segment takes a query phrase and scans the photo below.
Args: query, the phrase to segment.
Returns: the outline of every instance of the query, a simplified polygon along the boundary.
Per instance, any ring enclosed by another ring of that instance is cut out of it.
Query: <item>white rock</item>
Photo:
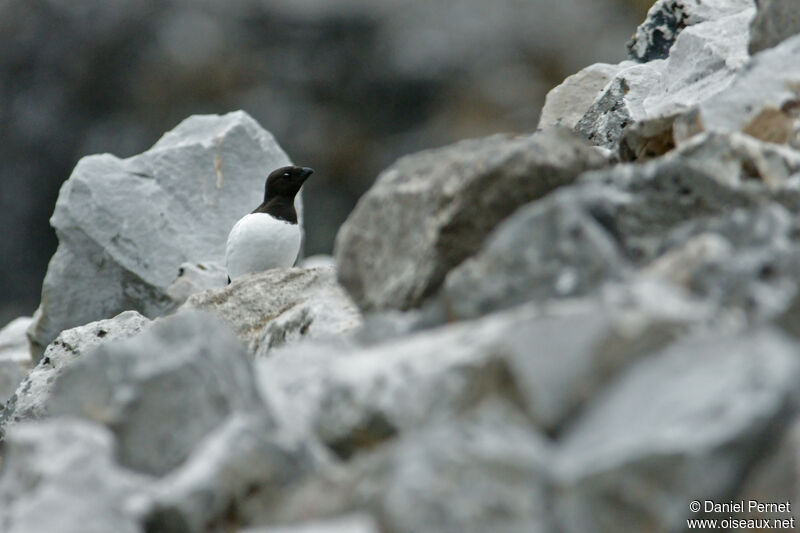
[[[599,63],[588,66],[577,73],[568,77],[559,85],[548,92],[540,117],[538,125],[539,129],[554,127],[564,127],[572,129],[600,94],[603,89],[618,72],[628,64],[624,62],[618,65]]]
[[[139,155],[122,160],[108,154],[84,157],[62,187],[51,222],[59,238],[60,245],[50,264],[43,286],[42,302],[28,334],[40,352],[62,330],[115,315],[125,310],[134,309],[151,318],[173,305],[167,292],[183,263],[212,261],[222,263],[226,238],[235,222],[260,203],[267,174],[273,169],[288,164],[289,160],[270,134],[242,111],[221,116],[193,116],[166,134],[149,150]]]
[[[257,528],[250,528],[238,531],[241,533],[381,533],[381,529],[375,519],[367,514],[362,513],[358,514],[351,514],[333,518],[322,520],[309,521],[291,525]]]
[[[13,320],[0,330],[0,420],[5,403],[14,392],[32,366],[32,361],[26,331],[32,321],[31,317],[20,317]]]

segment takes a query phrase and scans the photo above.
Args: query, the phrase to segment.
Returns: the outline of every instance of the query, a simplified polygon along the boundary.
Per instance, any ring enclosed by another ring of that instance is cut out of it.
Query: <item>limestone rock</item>
[[[213,312],[225,321],[245,345],[252,356],[266,356],[270,350],[278,346],[305,338],[313,339],[336,336],[358,327],[361,323],[360,313],[337,281],[335,268],[331,266],[313,268],[275,269],[240,277],[226,287],[199,293],[189,298],[183,309],[195,309]]]
[[[360,308],[368,310],[392,308],[407,309],[417,306],[439,286],[447,272],[476,251],[485,237],[496,225],[522,204],[545,195],[556,187],[570,183],[584,170],[603,166],[606,160],[589,147],[563,132],[544,132],[522,137],[495,136],[484,139],[464,141],[451,146],[404,157],[380,175],[375,184],[362,198],[338,234],[335,253],[341,282]]]
[[[547,504],[547,479],[552,452],[546,440],[528,426],[524,418],[505,402],[490,401],[476,407],[475,411],[457,419],[432,424],[386,448],[356,459],[340,471],[327,471],[302,486],[287,498],[274,503],[271,518],[281,522],[293,522],[316,516],[334,516],[353,511],[365,511],[379,517],[384,530],[400,533],[417,533],[421,531],[498,532],[508,533],[525,531],[538,532],[553,531]]]
[[[13,320],[0,330],[0,426],[3,414],[4,404],[14,392],[32,366],[31,356],[27,338],[25,332],[31,321],[31,317],[20,317]]]
[[[360,513],[351,514],[329,519],[301,523],[297,524],[280,526],[257,528],[249,528],[244,530],[240,530],[239,533],[381,533],[381,530],[374,518],[367,514]]]
[[[448,274],[442,290],[441,299],[450,318],[476,317],[491,311],[511,307],[524,301],[583,295],[607,281],[622,279],[630,268],[614,236],[603,227],[602,215],[578,200],[570,190],[556,192],[547,198],[524,207],[503,223],[490,235],[481,251]]]
[[[228,329],[212,316],[200,313],[185,313],[159,321],[141,334],[127,340],[104,344],[77,360],[56,379],[45,407],[53,415],[75,415],[104,424],[114,432],[119,446],[118,458],[121,464],[138,471],[161,475],[182,463],[201,439],[222,423],[232,412],[266,410],[254,383],[249,360],[240,344]]]
[[[757,8],[757,14],[753,20],[751,26],[749,52],[753,54],[772,47],[786,39],[800,32],[800,4],[792,0],[756,0]]]
[[[772,438],[771,433],[782,426],[792,404],[800,369],[796,345],[767,328],[730,335],[714,334],[675,344],[656,355],[641,360],[618,379],[615,387],[599,397],[563,436],[555,463],[556,481],[555,505],[562,531],[573,532],[617,531],[624,530],[675,531],[685,529],[690,514],[687,499],[726,501],[749,466]]]
[[[119,467],[114,460],[115,449],[113,436],[106,428],[84,421],[66,418],[57,420],[19,424],[9,434],[5,443],[5,456],[0,476],[0,528],[5,533],[37,533],[48,532],[71,533],[137,533],[141,531],[134,517],[126,509],[126,499],[144,488],[149,479]]]
[[[658,0],[649,10],[645,21],[638,27],[634,36],[627,45],[631,59],[643,62],[666,58],[679,35],[685,28],[705,21],[718,19],[728,15],[738,13],[753,6],[752,0]]]
[[[273,499],[304,477],[309,472],[319,467],[319,459],[309,444],[282,434],[260,414],[235,414],[205,438],[181,466],[149,487],[146,494],[132,504],[149,533],[180,531],[190,533],[202,533],[213,529],[214,525],[221,523],[250,523],[248,506],[259,508],[261,501]]]
[[[586,112],[615,74],[627,64],[623,62],[618,65],[599,63],[588,66],[577,73],[568,77],[559,85],[548,92],[539,120],[538,128],[543,129],[555,127],[563,127],[572,129]]]
[[[182,304],[193,294],[209,289],[223,287],[227,285],[228,276],[227,271],[224,265],[212,262],[198,263],[187,263],[180,265],[178,272],[178,276],[167,289],[167,293],[175,308],[179,307]]]
[[[84,355],[96,347],[104,343],[133,337],[145,328],[150,321],[135,311],[127,311],[113,318],[90,323],[86,325],[63,331],[47,348],[43,357],[36,366],[22,381],[14,394],[9,400],[5,410],[0,416],[0,437],[12,425],[19,421],[44,418],[49,414],[47,406],[55,380],[68,368]]]
[[[800,148],[800,64],[797,60],[800,49],[800,35],[785,40],[776,46],[754,56],[745,68],[740,71],[730,85],[714,97],[701,103],[695,116],[690,116],[686,119],[696,123],[697,127],[688,129],[687,137],[696,131],[739,131],[761,140],[777,144],[786,144],[796,149]]]
[[[148,151],[127,159],[120,159],[108,154],[84,157],[62,187],[51,222],[61,243],[52,259],[42,289],[42,301],[28,334],[40,353],[62,330],[113,316],[125,310],[136,310],[152,319],[173,304],[167,292],[184,262],[222,261],[227,234],[237,219],[254,208],[262,197],[266,174],[272,169],[288,163],[288,158],[269,133],[242,111],[222,116],[193,116],[166,134]]]
[[[302,432],[314,433],[340,457],[347,457],[422,426],[429,421],[456,417],[488,396],[500,396],[519,406],[542,431],[555,432],[602,386],[631,361],[672,341],[680,332],[707,319],[706,311],[681,299],[668,289],[650,285],[630,291],[618,301],[580,300],[543,308],[531,305],[473,320],[424,331],[365,348],[306,344],[276,351],[269,359],[258,361],[259,382],[265,397],[282,419]]]

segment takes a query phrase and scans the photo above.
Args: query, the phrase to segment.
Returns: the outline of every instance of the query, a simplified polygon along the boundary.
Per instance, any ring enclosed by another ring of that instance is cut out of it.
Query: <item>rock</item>
[[[382,530],[400,533],[414,533],[422,531],[497,532],[552,531],[547,502],[547,483],[551,452],[546,440],[527,426],[524,417],[502,401],[488,401],[463,417],[430,425],[388,447],[354,460],[344,470],[324,472],[272,506],[272,519],[282,523],[355,511],[365,511],[380,517]]]
[[[616,380],[616,385],[599,396],[562,437],[555,464],[556,479],[555,508],[563,532],[618,531],[622,530],[677,531],[686,528],[686,519],[692,517],[686,501],[692,498],[726,501],[749,466],[763,451],[763,444],[773,441],[775,432],[785,422],[791,405],[796,400],[795,385],[800,371],[797,346],[771,330],[762,329],[735,334],[713,334],[672,345],[660,353],[641,360]]]
[[[291,525],[259,528],[249,528],[245,530],[240,530],[239,533],[381,533],[381,530],[374,518],[367,514],[361,513],[355,513],[335,518]]]
[[[274,269],[259,273],[242,276],[226,287],[199,293],[189,298],[183,309],[205,310],[215,313],[227,323],[245,345],[252,356],[266,356],[270,350],[278,346],[306,338],[311,339],[333,337],[358,327],[362,322],[358,310],[337,282],[335,267],[328,266],[315,268]]]
[[[265,411],[265,407],[257,391],[248,358],[239,342],[216,318],[200,313],[186,313],[161,320],[139,335],[127,340],[104,344],[76,361],[57,378],[45,407],[53,415],[75,415],[101,423],[112,430],[118,442],[118,460],[124,466],[145,473],[162,475],[182,463],[200,441],[234,412]]]
[[[441,291],[441,301],[449,318],[470,318],[532,300],[584,295],[605,282],[624,278],[630,268],[615,239],[603,226],[603,221],[597,219],[591,206],[583,205],[570,190],[555,193],[518,211],[491,234],[480,252],[450,272]]]
[[[259,506],[261,501],[274,499],[309,472],[317,468],[320,460],[308,444],[278,433],[268,420],[259,415],[234,414],[223,424],[206,437],[181,466],[148,488],[146,495],[132,504],[148,533],[167,532],[204,532],[213,530],[219,524],[248,523],[248,506]]]
[[[627,63],[624,62],[618,65],[599,63],[588,66],[577,73],[568,77],[559,85],[548,92],[539,120],[538,129],[557,127],[573,128],[589,108],[609,82]]]
[[[592,395],[630,361],[668,343],[691,324],[698,324],[708,319],[706,311],[696,304],[689,304],[667,288],[648,285],[628,292],[625,297],[607,301],[592,300],[567,302],[545,308],[530,305],[483,318],[416,333],[366,348],[302,344],[275,352],[270,358],[258,362],[259,381],[264,395],[287,426],[315,434],[339,456],[348,457],[417,428],[432,420],[443,420],[457,416],[488,396],[500,396],[519,406],[540,429],[549,433],[557,431]]]
[[[447,272],[476,251],[485,237],[494,226],[520,206],[574,180],[583,170],[604,166],[605,158],[564,132],[544,132],[522,137],[495,136],[484,139],[464,141],[448,147],[424,152],[403,158],[381,174],[372,188],[362,198],[338,234],[335,254],[341,282],[361,309],[374,310],[391,308],[404,309],[416,307],[441,284]]]
[[[24,423],[14,427],[5,441],[5,458],[0,475],[0,527],[4,533],[36,533],[49,532],[70,533],[137,533],[141,532],[134,517],[126,509],[126,499],[145,487],[149,479],[119,467],[114,461],[114,438],[107,429],[89,422],[65,418],[57,420]]]
[[[696,114],[689,115],[683,120],[693,122],[696,126],[687,128],[688,132],[679,142],[699,131],[742,132],[761,140],[777,144],[786,144],[796,149],[800,148],[800,98],[797,93],[800,82],[800,65],[796,60],[800,50],[800,35],[786,40],[774,47],[755,55],[744,69],[739,72],[729,86],[715,96],[700,103]]]
[[[20,317],[13,320],[0,330],[0,420],[2,420],[5,403],[14,392],[32,366],[31,356],[25,332],[31,321],[31,317]]]
[[[645,21],[638,27],[634,36],[627,45],[631,59],[642,62],[666,58],[677,39],[684,29],[693,25],[706,21],[719,19],[742,11],[752,7],[752,0],[658,0],[649,10]]]
[[[754,11],[751,7],[720,18],[697,23],[682,31],[671,48],[668,57],[621,69],[576,125],[576,130],[593,144],[615,150],[629,127],[645,121],[657,121],[657,133],[661,133],[680,114],[700,103],[708,100],[728,87],[736,74],[748,60],[747,47],[747,28]],[[630,157],[622,150],[623,160]],[[665,144],[676,144],[675,140],[668,140]]]
[[[24,379],[11,397],[4,412],[0,416],[0,438],[9,427],[22,420],[27,420],[45,418],[49,414],[47,406],[56,379],[68,368],[84,355],[103,343],[130,338],[142,331],[150,321],[135,311],[127,311],[113,318],[90,323],[86,325],[63,331],[46,349],[43,357],[36,366]]]
[[[756,0],[757,13],[751,24],[751,33],[749,49],[750,54],[755,54],[760,51],[773,47],[789,37],[800,33],[800,4],[792,0]]]
[[[40,352],[63,330],[133,309],[151,318],[159,315],[173,304],[167,293],[184,262],[222,261],[227,234],[237,219],[257,205],[262,196],[266,174],[271,169],[288,163],[288,158],[272,137],[243,111],[220,116],[193,116],[166,134],[148,151],[128,159],[120,159],[108,154],[83,158],[63,186],[51,222],[60,240],[60,246],[52,260],[42,288],[42,301],[29,332],[34,347]]]
[[[167,293],[175,308],[181,305],[193,294],[214,288],[226,287],[228,278],[227,270],[224,265],[212,262],[200,263],[187,263],[180,265],[178,272],[178,276],[167,289]]]

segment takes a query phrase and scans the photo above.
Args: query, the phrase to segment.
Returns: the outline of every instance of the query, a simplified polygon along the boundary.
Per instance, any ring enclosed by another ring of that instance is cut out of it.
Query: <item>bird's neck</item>
[[[266,213],[276,218],[293,224],[297,224],[297,214],[294,205],[294,199],[289,199],[278,195],[277,197],[265,198],[264,202],[257,208],[252,213]]]

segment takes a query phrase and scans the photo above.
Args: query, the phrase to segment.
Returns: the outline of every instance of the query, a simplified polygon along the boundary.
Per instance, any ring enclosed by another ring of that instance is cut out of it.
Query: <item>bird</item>
[[[285,166],[272,171],[267,178],[265,184],[264,200],[257,208],[240,219],[232,228],[226,241],[225,260],[228,276],[228,282],[244,274],[276,268],[285,268],[293,266],[297,258],[301,242],[301,233],[294,204],[295,197],[308,177],[314,172],[312,168],[295,166]]]

